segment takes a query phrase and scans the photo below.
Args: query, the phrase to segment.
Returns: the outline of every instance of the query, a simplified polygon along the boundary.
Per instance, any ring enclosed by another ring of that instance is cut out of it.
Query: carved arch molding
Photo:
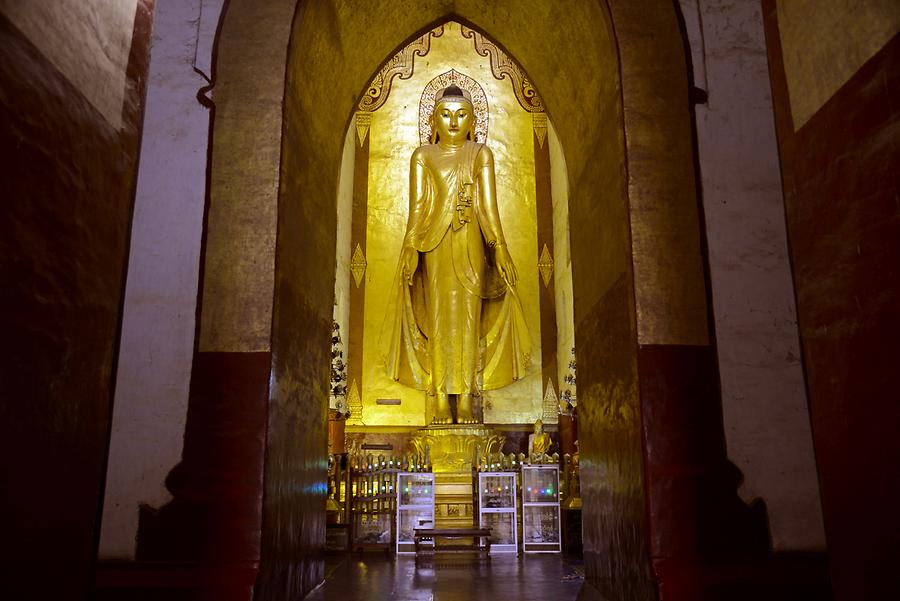
[[[372,80],[357,105],[356,126],[360,144],[364,143],[371,121],[371,114],[383,106],[388,99],[395,79],[408,80],[414,73],[416,57],[425,57],[431,49],[431,40],[445,35],[444,25],[440,25],[412,41],[390,58]],[[522,108],[533,115],[535,133],[542,147],[546,137],[547,120],[543,102],[524,70],[508,55],[485,35],[461,24],[460,33],[464,38],[473,40],[475,53],[489,59],[492,74],[498,80],[509,80],[516,98]],[[427,114],[434,103],[434,96],[439,86],[455,83],[468,90],[472,95],[478,117],[476,125],[476,139],[483,141],[487,138],[488,122],[487,100],[481,87],[468,76],[451,70],[432,81],[422,95],[419,118],[420,139],[424,144],[430,136]]]

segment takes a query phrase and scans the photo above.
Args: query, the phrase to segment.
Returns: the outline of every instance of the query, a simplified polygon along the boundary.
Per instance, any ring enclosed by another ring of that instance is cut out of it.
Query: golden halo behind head
[[[461,98],[472,104],[475,117],[475,123],[473,133],[475,141],[483,143],[487,141],[489,114],[489,109],[486,95],[480,84],[472,78],[454,70],[450,70],[432,79],[426,86],[420,99],[419,112],[419,138],[422,145],[430,143],[432,134],[432,128],[430,120],[436,103],[451,98],[443,95],[447,87],[455,85],[462,93]]]

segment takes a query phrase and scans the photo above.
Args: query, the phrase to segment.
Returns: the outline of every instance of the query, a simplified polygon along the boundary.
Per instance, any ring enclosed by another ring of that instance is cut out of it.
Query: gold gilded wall
[[[381,332],[408,216],[410,155],[419,144],[418,113],[420,96],[428,83],[439,75],[453,69],[476,80],[484,90],[488,99],[490,118],[487,143],[494,153],[500,214],[505,234],[520,277],[517,287],[532,339],[532,362],[529,376],[504,388],[484,393],[483,402],[485,423],[520,423],[533,421],[541,412],[539,284],[532,115],[519,105],[509,80],[498,80],[493,76],[489,59],[477,54],[472,40],[462,37],[458,23],[444,24],[444,35],[432,38],[430,51],[423,57],[416,57],[413,75],[407,80],[395,79],[386,103],[373,114],[369,134],[368,211],[366,234],[366,284],[362,396],[363,408],[362,421],[368,425],[426,425],[425,393],[392,381],[386,375],[382,361]],[[376,405],[376,399],[401,399],[401,405]]]
[[[673,33],[679,31],[677,14],[670,3],[658,2],[608,1],[612,21],[621,23],[615,27],[621,70],[622,115],[626,142],[629,215],[638,340],[640,345],[709,345],[705,286],[693,152],[690,113],[686,58],[682,50],[660,49],[676,40]]]
[[[217,47],[214,120],[211,141],[209,204],[207,217],[198,349],[202,352],[254,352],[271,350],[271,336],[279,175],[282,136],[286,48],[283,41],[289,34],[295,0],[271,0],[266,3],[266,16],[247,20],[245,24],[236,19],[224,23]],[[237,14],[250,10],[248,0],[232,0],[227,11]]]

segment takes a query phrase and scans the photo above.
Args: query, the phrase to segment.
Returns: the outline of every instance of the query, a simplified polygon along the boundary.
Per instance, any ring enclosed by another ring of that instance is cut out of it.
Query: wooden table
[[[422,557],[435,555],[437,553],[469,553],[476,552],[480,554],[482,558],[490,558],[491,540],[490,542],[491,528],[415,528],[414,543],[415,543],[416,563]],[[473,538],[473,544],[437,545],[437,538],[448,539],[456,539]],[[426,540],[432,541],[433,545],[426,545],[420,544]]]

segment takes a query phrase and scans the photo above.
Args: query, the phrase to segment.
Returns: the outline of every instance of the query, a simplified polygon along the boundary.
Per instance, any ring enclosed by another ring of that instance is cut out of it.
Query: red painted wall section
[[[3,215],[0,221],[0,356],[0,454],[3,458],[0,509],[3,520],[2,562],[5,570],[4,599],[86,599],[96,550],[108,438],[113,375],[126,264],[153,4],[140,2],[131,32],[117,32],[132,40],[126,73],[121,128],[112,125],[15,25],[0,13],[0,191]]]
[[[731,590],[725,596],[716,590],[717,574],[737,566],[743,566],[749,558],[764,557],[768,552],[768,536],[765,507],[761,504],[746,506],[736,493],[743,475],[726,457],[714,348],[707,346],[645,345],[640,347],[638,358],[640,381],[650,551],[662,601],[737,599]]]
[[[774,0],[764,3],[791,252],[796,284],[798,312],[835,598],[841,601],[900,598],[900,582],[893,576],[900,537],[900,488],[895,480],[900,459],[900,369],[900,199],[900,36],[896,36],[865,64],[799,130],[794,132]]]
[[[142,507],[139,525],[137,559],[141,562],[162,562],[170,567],[180,562],[195,566],[186,577],[186,584],[177,582],[170,568],[166,587],[195,589],[205,598],[245,600],[250,598],[259,560],[262,512],[263,466],[265,452],[270,352],[239,353],[197,352],[194,358],[189,406],[182,461],[167,477],[166,484],[174,499],[162,508]],[[135,579],[129,586],[148,587],[146,580]],[[214,578],[204,576],[209,570],[220,575]]]

